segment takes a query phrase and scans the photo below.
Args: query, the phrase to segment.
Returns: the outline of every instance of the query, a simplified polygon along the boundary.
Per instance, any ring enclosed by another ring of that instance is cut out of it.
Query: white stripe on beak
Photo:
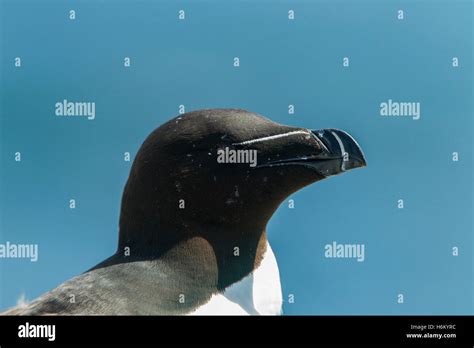
[[[344,158],[346,153],[345,150],[344,146],[340,138],[335,132],[331,131],[331,134],[334,136],[338,143],[340,148],[341,154],[343,158],[342,157],[341,167],[341,171],[346,171],[345,164]]]
[[[300,134],[308,136],[310,135],[307,131],[299,130],[297,131],[293,131],[286,133],[269,136],[265,137],[248,140],[238,143],[234,143],[231,145],[245,145],[255,143],[262,142],[275,139],[286,137],[293,135]]]

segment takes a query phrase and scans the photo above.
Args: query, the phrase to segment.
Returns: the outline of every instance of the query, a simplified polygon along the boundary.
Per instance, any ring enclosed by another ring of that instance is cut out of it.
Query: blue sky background
[[[368,160],[369,167],[317,183],[293,195],[295,209],[282,205],[268,225],[269,238],[279,262],[284,295],[294,294],[296,303],[283,305],[285,314],[473,314],[473,70],[473,1],[133,1],[0,1],[1,116],[0,131],[0,243],[39,243],[39,261],[0,259],[0,309],[14,305],[23,291],[30,300],[110,256],[116,249],[120,198],[131,164],[123,161],[123,152],[130,151],[133,157],[144,138],[157,126],[178,114],[178,105],[185,104],[186,111],[216,107],[237,107],[257,112],[281,123],[315,129],[332,127],[347,130],[360,142]],[[63,100],[96,102],[96,119],[55,117],[54,104]],[[379,104],[388,100],[421,102],[421,119],[380,117]],[[365,262],[324,258],[324,246],[331,242],[365,244]],[[186,10],[186,21],[177,20],[179,9]],[[123,57],[131,57],[131,68],[123,68]],[[350,68],[342,67],[342,57],[350,57]],[[14,68],[14,57],[21,57],[22,68]],[[72,197],[78,202],[74,211],[67,206]],[[22,162],[14,162],[14,152],[22,152]],[[295,21],[287,20],[289,9],[295,10]],[[405,11],[405,20],[396,19],[399,8]],[[74,22],[67,17],[70,9],[77,11]],[[233,68],[233,57],[240,57],[240,68]],[[459,68],[452,68],[452,57],[459,57]],[[288,104],[295,104],[295,115],[288,115]],[[405,200],[405,209],[397,209],[397,199]],[[459,246],[459,257],[452,256],[452,246]],[[399,293],[404,294],[405,304],[396,303]],[[459,162],[452,162],[453,151],[459,152]]]

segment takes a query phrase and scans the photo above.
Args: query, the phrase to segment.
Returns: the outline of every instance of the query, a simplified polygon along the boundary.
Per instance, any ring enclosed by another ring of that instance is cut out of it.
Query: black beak
[[[304,166],[313,169],[321,175],[325,177],[339,174],[352,169],[366,166],[367,163],[361,148],[354,138],[347,133],[343,131],[335,129],[324,129],[320,130],[308,130],[308,135],[297,137],[293,142],[281,148],[288,150],[292,149],[291,153],[282,156],[280,153],[279,159],[275,160],[266,161],[256,167],[266,167],[296,165]]]
[[[320,142],[324,151],[312,159],[312,164],[319,172],[325,176],[335,175],[352,169],[366,166],[367,164],[366,160],[361,148],[352,136],[342,130],[332,129],[324,129],[320,130],[315,130],[311,131],[316,140]]]

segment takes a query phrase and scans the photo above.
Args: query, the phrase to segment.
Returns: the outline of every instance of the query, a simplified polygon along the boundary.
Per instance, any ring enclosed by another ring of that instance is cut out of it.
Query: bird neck
[[[252,273],[260,264],[266,251],[267,239],[265,229],[242,229],[238,226],[223,228],[208,227],[205,233],[194,235],[182,235],[180,240],[168,238],[166,240],[154,239],[143,241],[130,241],[120,245],[115,255],[94,267],[94,269],[109,266],[114,264],[138,261],[155,261],[166,262],[185,276],[193,277],[193,273],[187,274],[190,262],[202,269],[202,274],[207,274],[206,277],[215,279],[217,289],[222,290]],[[168,232],[167,236],[173,235]]]
[[[267,241],[265,229],[262,232],[248,236],[234,239],[230,238],[220,238],[210,239],[210,243],[215,253],[218,271],[218,288],[223,289],[244,278],[255,270],[261,263],[266,250]]]

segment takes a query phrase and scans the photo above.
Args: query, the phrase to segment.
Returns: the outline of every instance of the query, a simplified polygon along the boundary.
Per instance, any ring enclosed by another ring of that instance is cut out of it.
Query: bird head
[[[347,133],[336,129],[312,130],[281,125],[257,114],[235,109],[209,109],[191,112],[174,118],[153,131],[146,139],[137,153],[123,194],[120,221],[120,237],[119,246],[132,245],[136,240],[149,245],[170,245],[183,238],[205,234],[205,231],[233,231],[237,234],[264,230],[269,219],[284,199],[301,188],[317,181],[367,165],[359,144]],[[175,231],[168,234],[162,231]]]

